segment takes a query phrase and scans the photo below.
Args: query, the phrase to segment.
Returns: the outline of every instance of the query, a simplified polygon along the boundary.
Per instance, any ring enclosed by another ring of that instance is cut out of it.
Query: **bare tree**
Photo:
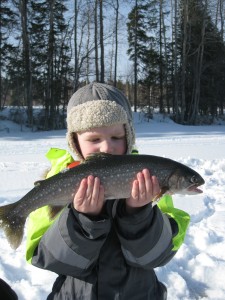
[[[221,30],[220,29],[222,40],[224,37],[224,21],[225,7],[224,0],[220,0],[218,1],[219,3],[218,2],[219,10],[219,14],[220,18]]]
[[[87,14],[88,12],[87,28],[87,32],[86,49],[86,53],[90,52],[89,51],[90,43],[91,32],[90,30],[91,30],[90,26],[91,22],[91,15],[90,11],[91,11],[90,7],[90,3],[88,3],[88,10]],[[86,75],[85,73],[86,80],[86,84],[90,83],[89,82],[90,65],[90,59],[89,55],[87,55],[86,62]]]
[[[177,0],[175,0],[175,7],[174,12],[175,10],[174,21],[174,34],[175,36],[174,41],[175,39],[174,48],[174,62],[175,80],[175,105],[176,117],[177,119],[179,114],[178,107],[178,72],[178,61],[177,56],[178,52],[177,50],[178,42],[177,44],[178,36],[177,32],[178,26],[178,13]]]
[[[134,45],[134,110],[136,113],[137,109],[137,75],[138,69],[137,71],[138,66],[137,61],[137,27],[138,9],[138,2],[139,1],[135,0],[135,22]]]
[[[160,70],[159,74],[160,88],[160,95],[159,99],[160,113],[162,113],[164,112],[163,97],[163,63],[162,56],[163,58],[162,51],[162,27],[163,13],[162,4],[163,0],[160,0],[159,3],[159,27],[160,25],[159,32],[159,41],[160,59],[160,67],[159,65]]]
[[[48,45],[47,66],[47,79],[46,100],[46,127],[52,129],[54,129],[54,123],[55,117],[54,119],[55,110],[55,106],[53,92],[53,68],[54,48],[54,12],[55,0],[50,0],[49,3],[49,10],[50,8],[49,15],[49,30]]]
[[[99,71],[98,62],[99,64],[98,59],[98,0],[95,0],[95,16],[94,14],[95,22],[95,31],[94,35],[95,41],[95,64],[96,78],[97,83],[99,80]]]
[[[19,5],[22,32],[23,52],[24,65],[25,73],[25,102],[27,105],[28,125],[32,127],[33,115],[32,94],[32,74],[31,67],[30,48],[30,44],[28,30],[28,9],[27,4],[28,6],[28,1],[26,0],[20,0]]]
[[[205,39],[206,21],[208,5],[208,1],[206,0],[205,2],[201,27],[201,37],[199,45],[197,49],[196,58],[194,78],[193,92],[192,97],[192,101],[190,107],[189,118],[189,122],[193,124],[195,124],[197,116],[199,109],[200,91],[201,91],[200,87],[202,74],[203,63],[203,59],[205,43]]]
[[[162,26],[163,43],[164,47],[164,57],[165,61],[164,72],[164,78],[165,86],[164,88],[165,92],[166,104],[167,108],[167,112],[170,113],[170,106],[168,92],[168,63],[167,46],[166,29],[165,22],[163,6],[163,1],[161,5],[162,6],[161,10]]]
[[[78,86],[78,51],[77,38],[78,20],[78,5],[77,0],[74,0],[74,93],[77,90]]]
[[[99,0],[99,17],[100,23],[99,21],[100,27],[100,48],[101,50],[100,63],[101,61],[100,66],[101,71],[100,74],[100,82],[104,83],[105,79],[105,70],[104,53],[104,30],[103,13],[103,1],[101,0]]]
[[[171,0],[171,17],[172,37],[172,62],[173,68],[172,66],[173,78],[173,94],[174,98],[173,109],[175,115],[176,121],[177,123],[179,120],[179,105],[178,94],[179,90],[178,81],[178,48],[178,5],[177,0]]]
[[[114,70],[114,86],[118,85],[117,84],[117,68],[118,52],[118,25],[119,9],[119,0],[116,0],[116,5],[115,9],[116,13],[115,30],[115,53]]]
[[[181,109],[180,120],[182,124],[184,122],[185,106],[185,89],[186,71],[187,51],[187,45],[188,33],[187,29],[188,17],[189,8],[188,10],[189,5],[189,1],[187,0],[183,0],[183,38],[182,51],[182,55],[181,62],[182,60],[181,77]]]

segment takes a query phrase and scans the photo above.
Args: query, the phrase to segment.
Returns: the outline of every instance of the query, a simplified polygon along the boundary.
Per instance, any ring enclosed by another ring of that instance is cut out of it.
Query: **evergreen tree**
[[[32,104],[43,104],[45,111],[40,128],[53,129],[64,127],[64,122],[61,116],[59,107],[65,107],[72,92],[82,85],[94,79],[101,81],[108,79],[115,85],[119,84],[122,88],[124,84],[117,82],[117,57],[122,40],[119,40],[120,7],[122,1],[114,0],[110,3],[98,0],[75,1],[45,0],[1,0],[0,5],[0,109],[4,104],[5,99],[10,99],[9,104],[25,106],[28,112],[28,123],[32,126]],[[134,66],[133,78],[133,85],[127,83],[126,90],[130,97],[133,88],[134,110],[137,106],[158,107],[163,114],[166,107],[168,113],[172,105],[176,121],[187,124],[197,124],[199,114],[205,114],[214,117],[219,113],[222,115],[225,101],[225,87],[224,83],[225,71],[224,19],[222,14],[224,1],[220,0],[214,1],[215,10],[212,9],[212,3],[207,0],[150,0],[131,0],[134,5],[128,16],[127,26],[129,47],[128,54]],[[168,9],[171,5],[171,28],[167,31],[168,21]],[[169,44],[170,33],[173,33]],[[67,6],[74,9],[67,10]]]
[[[139,5],[136,0],[136,4],[128,15],[127,30],[128,28],[128,39],[129,47],[127,52],[131,60],[133,61],[134,65],[134,109],[136,112],[137,104],[137,82],[139,74],[141,70],[141,62],[146,52],[148,42],[149,38],[146,32],[146,23],[145,14],[147,10],[147,5]]]
[[[196,124],[198,121],[198,114],[201,111],[215,116],[218,105],[218,98],[224,90],[219,83],[221,80],[217,81],[218,77],[224,74],[224,55],[225,47],[217,28],[213,23],[208,10],[207,1],[203,4],[201,0],[193,0],[189,2],[187,13],[188,13],[188,21],[186,27],[186,33],[180,38],[180,45],[182,60],[183,64],[185,60],[185,105],[184,118],[183,122],[191,124]],[[189,51],[184,51],[184,39],[186,39],[186,48]],[[216,94],[214,87],[220,87]],[[182,16],[182,20],[184,20],[185,16]],[[182,23],[180,28],[183,28]]]
[[[71,58],[71,52],[70,48],[71,40],[71,31],[68,24],[65,21],[65,14],[67,10],[66,6],[59,1],[45,1],[31,1],[31,19],[32,21],[30,25],[31,45],[33,71],[34,91],[34,97],[39,103],[41,100],[45,108],[45,115],[43,127],[46,129],[53,129],[65,127],[59,112],[58,106],[62,103],[65,107],[65,101],[68,97],[67,89],[68,87],[68,77],[71,70],[69,66],[69,62]]]
[[[146,91],[144,94],[146,100],[142,101],[142,105],[148,105],[153,104],[153,98],[158,98],[160,102],[160,108],[163,112],[163,106],[162,97],[160,97],[160,90],[163,90],[162,83],[163,85],[163,75],[165,62],[164,61],[163,40],[163,36],[165,32],[164,24],[160,29],[159,25],[163,16],[159,12],[159,2],[154,0],[152,1],[143,1],[136,8],[134,7],[128,16],[129,21],[128,24],[128,38],[129,46],[128,53],[132,61],[137,60],[138,82],[145,86]],[[135,50],[135,41],[136,43],[136,53]]]
[[[0,3],[0,108],[1,110],[4,106],[5,101],[9,88],[8,76],[9,77],[8,71],[8,67],[10,64],[11,59],[15,54],[15,47],[13,44],[12,34],[13,30],[18,23],[17,16],[13,9],[11,1],[5,0],[1,0]]]
[[[39,103],[45,104],[45,94],[46,78],[47,71],[46,69],[47,59],[48,31],[48,17],[49,9],[46,1],[40,1],[34,0],[36,1],[31,1],[31,8],[30,17],[31,21],[30,24],[31,46],[32,59],[33,79],[33,100]]]

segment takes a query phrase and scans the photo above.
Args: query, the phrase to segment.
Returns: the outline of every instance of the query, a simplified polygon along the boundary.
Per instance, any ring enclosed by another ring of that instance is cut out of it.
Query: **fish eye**
[[[192,184],[193,182],[194,184],[198,183],[198,179],[195,175],[193,176],[192,176],[190,180]]]

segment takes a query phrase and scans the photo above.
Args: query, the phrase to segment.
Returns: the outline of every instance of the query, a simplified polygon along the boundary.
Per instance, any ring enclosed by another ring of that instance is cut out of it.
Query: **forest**
[[[47,0],[0,0],[0,111],[9,105],[15,120],[19,123],[21,112],[26,114],[26,126],[47,130],[65,128],[66,106],[71,95],[80,87],[92,81],[104,82],[115,86],[122,90],[129,99],[135,111],[140,110],[144,112],[147,118],[151,118],[153,111],[157,109],[160,113],[169,115],[176,123],[197,125],[203,122],[210,124],[217,116],[224,117],[225,99],[225,34],[224,30],[225,0],[109,0]],[[121,59],[123,52],[129,64]],[[39,107],[38,114],[35,110]]]

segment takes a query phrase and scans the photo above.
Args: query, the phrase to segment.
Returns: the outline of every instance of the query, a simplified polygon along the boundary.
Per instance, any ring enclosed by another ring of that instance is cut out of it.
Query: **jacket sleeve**
[[[110,230],[111,222],[109,218],[103,215],[97,219],[92,219],[78,212],[69,206],[65,208],[59,217],[46,232],[41,239],[34,253],[31,263],[36,266],[42,268],[61,274],[79,277],[81,278],[89,275],[95,264],[97,262],[100,250]]]
[[[118,236],[120,240],[124,257],[128,264],[146,269],[150,269],[164,265],[174,256],[176,252],[172,251],[173,247],[172,238],[177,233],[178,227],[175,221],[160,211],[156,204],[154,207],[150,204],[138,210],[138,212],[128,216],[125,211],[125,202],[120,202],[117,208],[116,227]]]

